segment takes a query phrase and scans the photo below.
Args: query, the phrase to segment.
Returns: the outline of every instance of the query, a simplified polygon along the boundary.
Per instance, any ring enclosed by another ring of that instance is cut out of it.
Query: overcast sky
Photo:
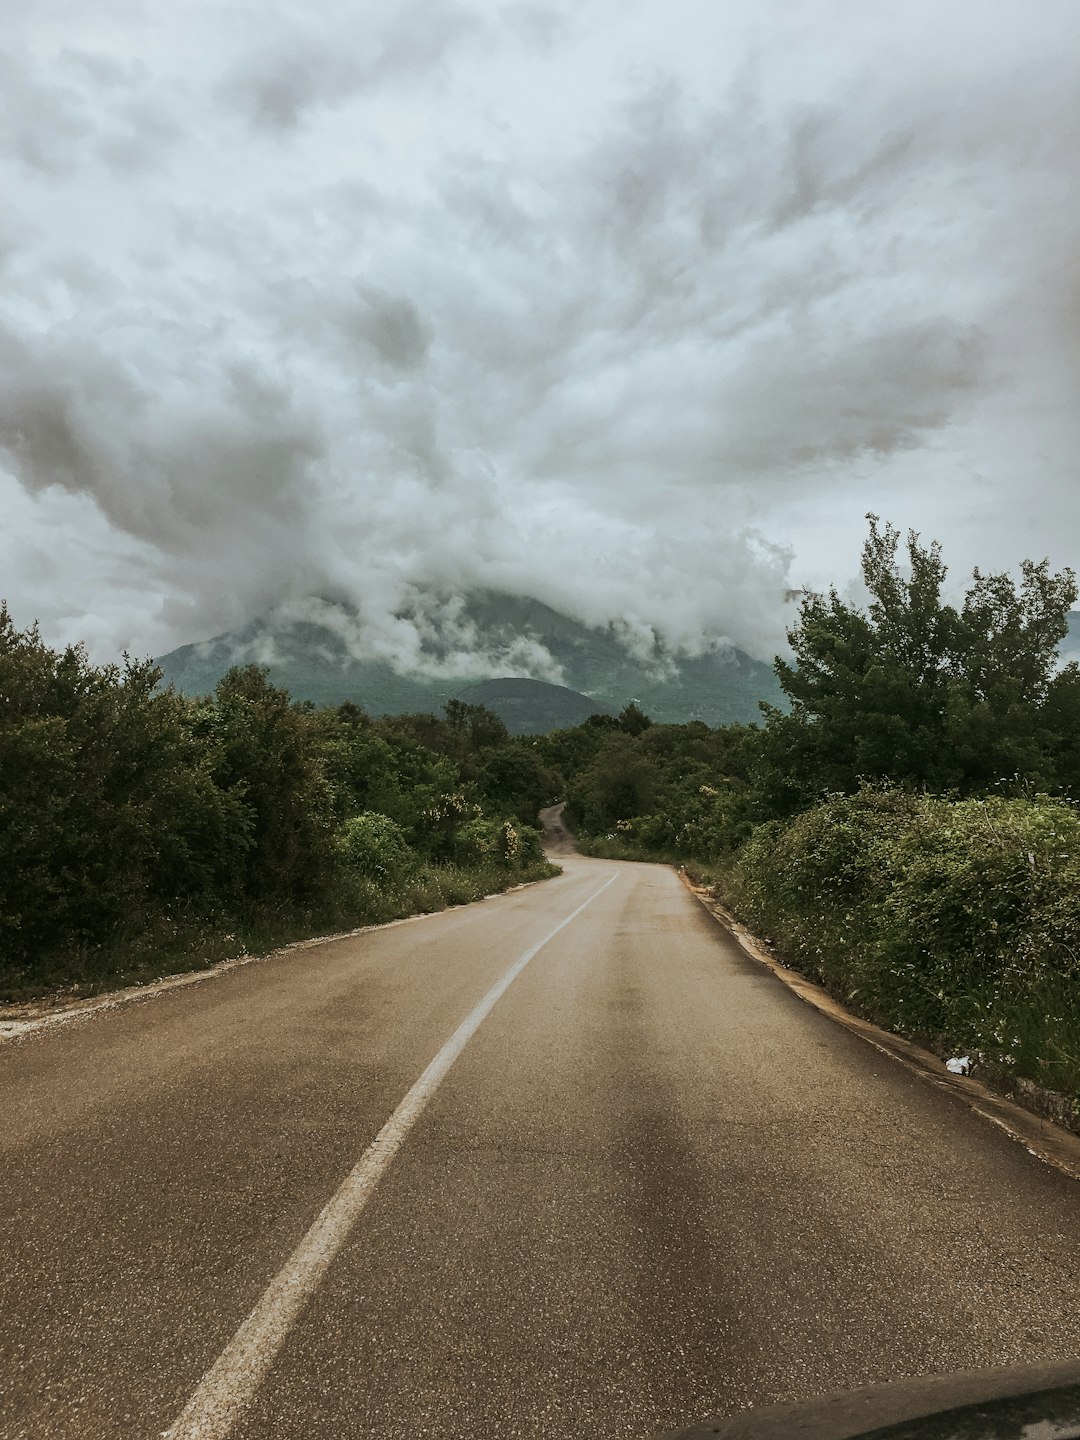
[[[850,580],[871,510],[942,541],[957,581],[973,564],[1002,569],[1027,556],[1069,565],[1080,557],[1080,195],[1080,7],[1075,0],[628,0],[578,0],[572,4],[375,0],[357,3],[36,0],[5,15],[0,81],[0,584],[20,626],[38,618],[49,641],[86,640],[96,658],[159,652],[314,596],[354,603],[374,628],[418,592],[458,596],[476,585],[535,596],[592,624],[612,620],[690,647],[723,635],[768,654],[782,631],[784,586]]]

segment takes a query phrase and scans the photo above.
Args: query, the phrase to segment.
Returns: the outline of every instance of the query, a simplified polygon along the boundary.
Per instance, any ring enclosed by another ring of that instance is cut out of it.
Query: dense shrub
[[[532,826],[524,825],[518,825],[516,829],[517,837],[517,863],[524,867],[531,867],[543,863],[542,837],[539,830]]]
[[[408,844],[402,828],[388,816],[375,812],[364,812],[347,821],[342,830],[341,845],[349,865],[359,873],[376,881],[385,881],[405,875],[415,868],[418,857]]]
[[[1043,796],[1027,800],[990,797],[959,801],[866,786],[856,795],[833,798],[788,822],[762,825],[732,863],[722,889],[733,906],[793,964],[818,978],[841,998],[880,1023],[943,1045],[976,1051],[998,1065],[1059,1088],[1080,1091],[1080,815],[1072,804]]]
[[[208,698],[192,700],[159,688],[157,670],[148,662],[96,668],[79,646],[55,653],[31,630],[20,633],[0,606],[0,996],[31,994],[59,983],[98,987],[119,974],[160,973],[274,941],[458,903],[532,875],[555,873],[544,863],[538,841],[484,785],[522,797],[542,793],[542,768],[483,707],[459,706],[447,715],[372,721],[354,704],[323,711],[295,703],[256,666],[231,670]]]
[[[482,807],[461,791],[454,791],[438,795],[430,806],[421,813],[412,829],[415,844],[428,856],[437,860],[451,861],[457,858],[459,835],[464,827],[479,820],[482,815]]]

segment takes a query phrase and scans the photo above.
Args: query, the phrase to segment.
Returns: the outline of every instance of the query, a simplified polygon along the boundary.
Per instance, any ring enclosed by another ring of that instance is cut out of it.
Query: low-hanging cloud
[[[347,647],[409,667],[434,664],[464,676],[497,662],[558,679],[539,650],[485,656],[464,601],[476,589],[533,596],[592,625],[616,624],[640,653],[737,644],[767,656],[783,636],[785,588],[851,572],[868,507],[940,536],[965,565],[1046,553],[1067,562],[1080,530],[1071,494],[1080,295],[1074,162],[1080,127],[1073,12],[1050,0],[992,20],[968,3],[969,44],[951,11],[935,53],[921,48],[929,3],[888,19],[889,62],[850,4],[819,0],[799,35],[785,6],[681,4],[663,25],[648,6],[589,6],[389,3],[371,25],[354,4],[303,13],[281,0],[224,20],[212,6],[191,6],[185,22],[146,6],[87,12],[57,0],[13,37],[0,154],[8,211],[0,223],[0,474],[2,587],[20,620],[39,616],[52,639],[88,638],[98,654],[162,649],[240,625],[271,608],[293,618],[335,617]]]

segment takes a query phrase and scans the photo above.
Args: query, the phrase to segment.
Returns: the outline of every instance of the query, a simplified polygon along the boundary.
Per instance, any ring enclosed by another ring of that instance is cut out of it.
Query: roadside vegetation
[[[79,647],[53,652],[33,630],[19,631],[0,607],[0,1000],[14,1001],[61,989],[77,994],[194,967],[310,935],[442,908],[557,872],[543,857],[534,817],[561,783],[484,708],[451,701],[442,718],[423,715],[373,721],[354,705],[322,709],[296,704],[254,667],[230,671],[210,696],[193,701],[161,688],[151,662],[95,667]]]
[[[162,687],[151,663],[95,668],[78,647],[54,653],[0,609],[0,999],[15,1000],[58,989],[86,991],[268,948],[288,940],[440,908],[552,873],[533,825],[539,808],[560,798],[587,854],[678,863],[706,883],[788,963],[815,978],[853,1009],[944,1054],[971,1054],[986,1073],[1024,1078],[1080,1099],[1080,670],[1057,659],[1077,590],[1072,573],[1025,562],[1018,577],[975,573],[960,604],[946,603],[941,551],[872,518],[863,558],[864,605],[831,593],[804,596],[786,659],[775,664],[787,707],[764,706],[761,725],[654,724],[637,704],[543,736],[515,736],[485,707],[451,700],[443,713],[371,720],[359,707],[297,704],[255,667],[231,670],[210,695],[194,701]]]
[[[761,727],[652,726],[635,708],[541,740],[541,754],[567,778],[568,818],[588,854],[681,863],[770,944],[784,962],[809,974],[860,1014],[947,1054],[971,1054],[985,1073],[1023,1077],[1080,1099],[1080,670],[1057,659],[1076,591],[1074,575],[1027,562],[1018,577],[976,574],[959,606],[943,600],[945,569],[939,549],[872,520],[862,562],[868,603],[855,606],[835,593],[805,596],[790,636],[791,658],[776,665],[789,708],[765,707]]]

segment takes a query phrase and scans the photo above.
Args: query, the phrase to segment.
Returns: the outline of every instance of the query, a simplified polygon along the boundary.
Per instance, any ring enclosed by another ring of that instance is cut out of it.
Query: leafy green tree
[[[638,705],[635,701],[631,701],[623,709],[617,718],[617,722],[620,729],[633,736],[637,736],[641,734],[653,724],[652,720]]]
[[[975,575],[960,610],[943,601],[946,570],[937,543],[925,547],[913,531],[907,536],[905,573],[898,560],[899,532],[871,516],[861,572],[871,600],[865,611],[843,601],[836,591],[806,596],[789,638],[795,658],[776,662],[777,675],[792,704],[789,715],[769,708],[756,773],[767,811],[790,814],[826,792],[852,792],[863,778],[891,778],[931,789],[970,792],[1017,773],[1042,780],[1051,779],[1053,738],[1046,707],[1051,691],[1057,648],[1066,631],[1068,609],[1077,596],[1074,572],[1051,573],[1047,563],[1023,562],[1019,587],[1009,575]]]
[[[440,797],[464,788],[459,764],[448,755],[426,743],[422,736],[435,739],[436,744],[445,732],[444,723],[430,716],[434,730],[418,729],[412,717],[388,717],[375,722],[375,735],[385,748],[369,773],[365,808],[388,814],[404,827],[412,845],[423,850],[430,828],[426,813],[437,807]]]
[[[1080,800],[1080,667],[1072,663],[1063,668],[1050,683],[1043,709],[1043,717],[1050,733],[1048,747],[1053,774],[1061,788],[1074,800]]]
[[[333,870],[333,798],[322,771],[316,722],[311,715],[293,706],[287,691],[271,685],[265,671],[253,665],[230,670],[217,685],[213,705],[204,714],[204,737],[212,746],[214,780],[222,791],[241,803],[249,823],[250,841],[243,867],[243,895],[252,900],[302,900],[315,895]]]
[[[964,776],[963,789],[972,790],[1015,776],[1044,785],[1068,780],[1058,769],[1060,709],[1070,682],[1056,673],[1059,646],[1067,631],[1068,613],[1078,594],[1072,570],[1053,575],[1047,563],[1024,561],[1019,588],[1007,575],[984,575],[977,569],[959,617],[956,672],[951,699],[950,732]]]
[[[5,606],[0,608],[0,938],[6,955],[29,958],[52,950],[93,948],[174,903],[196,900],[215,891],[221,856],[241,852],[246,844],[244,817],[215,786],[205,755],[192,730],[190,702],[157,688],[159,673],[149,661],[95,668],[78,645],[56,653],[43,644],[36,629],[18,633]]]
[[[482,748],[498,746],[508,740],[508,730],[501,717],[483,705],[471,704],[452,697],[444,706],[445,722],[454,743],[454,751],[461,757]]]
[[[537,748],[525,738],[478,753],[468,772],[478,787],[488,808],[501,813],[509,812],[527,824],[535,820],[539,810],[555,801],[563,787],[562,781],[543,761]]]
[[[360,708],[348,702],[340,706],[316,711],[314,719],[322,770],[330,789],[337,818],[343,820],[362,812],[375,810],[396,814],[399,807],[388,810],[385,802],[388,792],[393,792],[396,778],[396,752],[377,726]]]
[[[569,810],[575,823],[591,833],[603,832],[613,828],[619,822],[649,813],[654,809],[659,786],[659,770],[635,739],[625,734],[616,734],[590,764],[570,782],[568,796]]]

